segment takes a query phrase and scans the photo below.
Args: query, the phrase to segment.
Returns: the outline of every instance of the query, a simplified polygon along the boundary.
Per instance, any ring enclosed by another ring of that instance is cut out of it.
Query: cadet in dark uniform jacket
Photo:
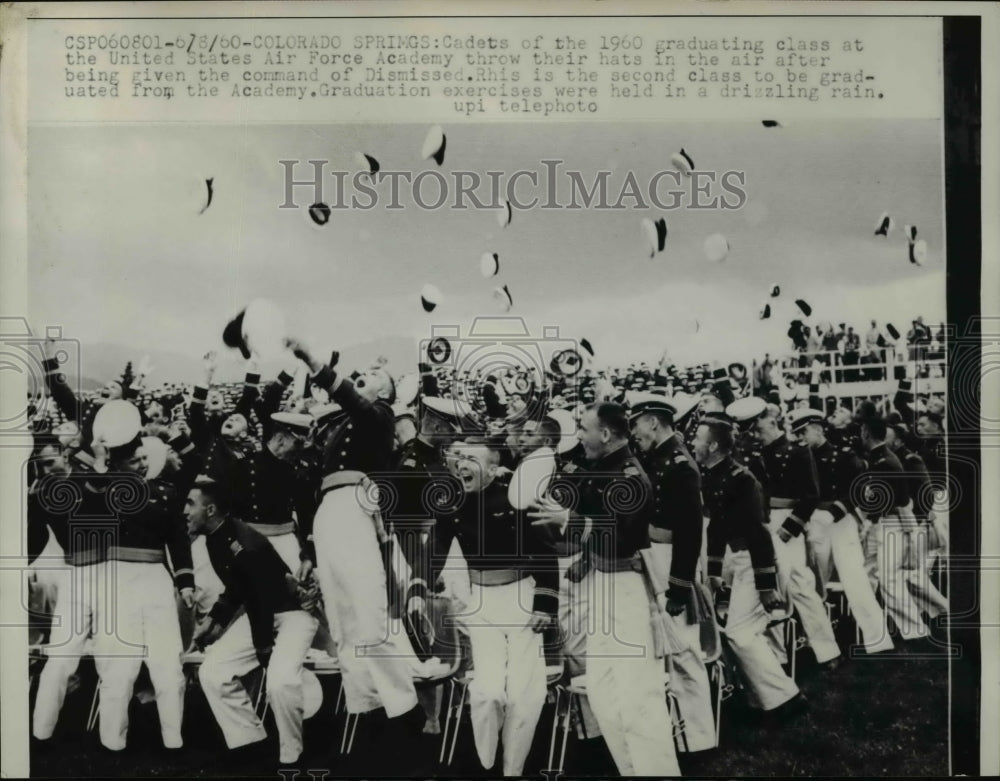
[[[716,746],[715,726],[709,679],[702,655],[700,624],[701,620],[713,620],[710,612],[703,609],[695,581],[703,540],[702,502],[698,467],[674,427],[675,418],[681,419],[690,408],[679,407],[678,402],[653,394],[645,394],[632,400],[630,420],[633,439],[646,457],[646,469],[654,492],[650,530],[652,559],[664,574],[669,585],[666,595],[665,610],[669,613],[671,690],[676,694],[685,723],[685,743],[688,751],[708,750]]]
[[[546,696],[546,674],[541,632],[554,620],[558,605],[556,558],[541,535],[509,501],[507,486],[496,479],[501,445],[484,437],[471,437],[456,444],[456,471],[463,493],[457,508],[438,517],[432,533],[433,547],[431,583],[446,561],[453,540],[458,540],[469,568],[470,592],[464,612],[475,609],[462,619],[470,637],[476,675],[469,689],[473,731],[480,761],[487,770],[493,766],[499,737],[503,743],[503,775],[521,776]]]
[[[762,489],[752,473],[733,459],[733,425],[724,420],[706,418],[698,427],[693,452],[702,469],[702,493],[709,517],[708,536],[708,574],[711,588],[718,596],[726,579],[732,586],[724,630],[747,684],[751,705],[766,711],[773,711],[799,698],[798,687],[786,674],[765,637],[769,620],[768,612],[782,606],[778,595],[775,553],[772,538],[765,525],[766,517]]]
[[[185,491],[194,478],[199,461],[191,443],[183,448],[182,467],[171,480],[146,480],[147,458],[138,430],[133,441],[108,448],[108,481],[100,485],[91,484],[95,503],[101,503],[117,518],[116,534],[106,553],[109,584],[113,584],[113,592],[105,597],[114,608],[101,618],[94,646],[100,680],[100,740],[105,747],[118,752],[127,746],[128,708],[141,666],[145,662],[154,688],[164,747],[180,749],[184,685],[180,656],[183,649],[175,593],[175,584],[188,608],[194,605],[194,581],[190,543],[181,514],[181,491]],[[134,652],[136,648],[146,647],[145,655]],[[120,408],[108,406],[108,414]]]
[[[811,450],[819,479],[819,501],[807,531],[813,556],[813,563],[825,588],[835,567],[854,619],[861,633],[868,654],[891,650],[894,646],[886,628],[885,617],[866,574],[863,553],[855,508],[858,488],[866,466],[849,445],[836,447],[824,437],[827,424],[820,410],[800,409],[790,414],[791,428]]]
[[[769,528],[774,537],[774,544],[780,573],[818,662],[830,669],[837,666],[840,653],[825,604],[817,590],[815,575],[808,565],[806,552],[807,540],[803,534],[820,497],[815,467],[809,449],[792,443],[785,435],[778,407],[766,404],[758,397],[736,401],[727,409],[727,413],[742,419],[750,418],[749,423],[753,434],[762,445],[761,452],[765,481],[762,485],[769,508]]]
[[[301,540],[307,542],[308,533],[315,503],[312,497],[314,491],[313,476],[297,466],[313,421],[311,415],[275,412],[268,415],[263,449],[251,453],[234,467],[235,478],[232,484],[241,494],[234,495],[233,510],[238,517],[267,538],[293,573],[298,574],[301,557],[309,558],[310,553],[302,554]]]
[[[194,634],[196,644],[209,646],[199,672],[202,688],[230,749],[265,740],[267,735],[239,679],[259,666],[265,667],[267,697],[278,728],[281,765],[295,764],[301,754],[303,710],[302,665],[317,628],[317,619],[303,608],[297,596],[293,575],[266,538],[239,520],[229,517],[225,489],[209,478],[200,478],[188,496],[184,512],[191,533],[206,535],[210,560],[226,589]]]
[[[424,719],[418,708],[413,678],[418,662],[406,633],[390,631],[383,547],[390,541],[380,513],[377,487],[372,481],[391,467],[396,419],[391,407],[396,392],[391,377],[380,367],[374,367],[351,381],[315,360],[300,343],[291,342],[293,353],[310,367],[313,383],[327,391],[331,400],[340,406],[343,413],[335,415],[313,437],[322,454],[319,487],[320,503],[313,520],[312,539],[315,550],[315,570],[332,635],[338,647],[348,713],[362,713],[383,707],[390,718],[411,714],[393,727],[409,732],[423,727]]]
[[[923,458],[905,446],[903,436],[905,432],[901,426],[887,428],[887,443],[901,462],[911,499],[914,516],[920,528],[910,533],[910,552],[907,560],[909,589],[918,609],[933,619],[948,611],[948,600],[931,581],[927,564],[928,534],[935,531],[934,486]]]
[[[103,601],[96,585],[106,582],[106,551],[114,536],[117,522],[97,488],[115,477],[96,474],[93,456],[82,450],[61,458],[66,464],[65,470],[44,475],[31,486],[27,503],[28,528],[48,528],[63,552],[66,568],[55,572],[56,599],[49,642],[60,652],[49,656],[40,674],[32,721],[32,736],[38,740],[49,740],[53,735],[65,697],[70,677],[75,673],[89,636],[98,630],[99,607]]]
[[[611,402],[590,406],[581,419],[578,434],[591,468],[579,473],[578,498],[569,509],[547,498],[528,514],[534,523],[556,530],[584,545],[582,558],[569,569],[568,578],[582,580],[580,588],[591,597],[590,616],[602,630],[587,636],[587,690],[593,712],[621,775],[679,775],[674,743],[669,739],[671,723],[662,688],[663,660],[656,657],[650,618],[650,590],[637,552],[649,546],[649,528],[652,517],[652,486],[628,445],[629,427],[625,409]],[[647,649],[643,654],[634,653],[636,646]]]
[[[920,610],[907,585],[909,571],[913,566],[912,558],[915,554],[910,536],[917,526],[905,472],[900,461],[887,445],[887,425],[881,418],[874,417],[861,422],[861,437],[868,454],[868,470],[862,479],[858,499],[859,510],[872,522],[863,542],[869,578],[880,588],[887,615],[892,618],[904,640],[917,639],[927,636],[928,630],[921,617]]]

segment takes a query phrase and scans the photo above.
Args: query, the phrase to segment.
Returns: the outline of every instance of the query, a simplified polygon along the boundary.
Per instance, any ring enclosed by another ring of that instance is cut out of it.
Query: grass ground
[[[808,649],[800,653],[799,685],[810,701],[809,711],[781,728],[763,726],[738,693],[724,703],[721,748],[695,756],[680,755],[681,768],[686,776],[939,776],[948,774],[948,663],[942,648],[924,640],[902,645],[895,655],[851,658],[834,671],[822,672],[811,661]],[[94,683],[93,667],[85,661],[80,668],[80,687],[68,695],[60,726],[50,748],[32,747],[31,777],[278,777],[277,767],[261,759],[260,752],[241,755],[227,752],[216,724],[197,690],[190,693],[185,721],[185,748],[168,755],[160,746],[155,704],[133,701],[129,747],[115,756],[102,749],[96,735],[84,729]],[[412,776],[479,777],[499,774],[483,770],[476,759],[467,714],[464,719],[454,762],[449,768],[436,764],[439,739],[429,738],[392,746],[371,733],[374,722],[362,720],[355,751],[348,757],[339,756],[342,717],[334,720],[332,709],[337,683],[329,681],[322,710],[306,723],[304,767],[328,770],[330,776],[380,776],[388,758],[401,759]],[[614,766],[603,745],[584,745],[571,738],[565,768],[566,777],[617,775]],[[553,707],[545,706],[525,773],[538,776],[546,765]]]

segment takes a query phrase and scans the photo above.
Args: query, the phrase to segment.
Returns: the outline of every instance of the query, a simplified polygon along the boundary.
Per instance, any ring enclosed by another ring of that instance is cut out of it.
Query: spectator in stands
[[[877,352],[879,348],[879,341],[881,336],[881,332],[877,325],[877,321],[873,320],[871,322],[871,327],[866,334],[865,342],[866,352]]]
[[[846,366],[857,366],[860,356],[860,337],[854,330],[853,326],[849,326],[847,330],[842,343],[843,347],[843,364]],[[853,382],[858,380],[858,372],[855,370],[847,370],[844,378],[846,382]]]

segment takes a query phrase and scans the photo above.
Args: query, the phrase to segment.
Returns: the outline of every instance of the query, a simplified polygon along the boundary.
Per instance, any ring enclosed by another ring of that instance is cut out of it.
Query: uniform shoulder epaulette
[[[237,555],[245,549],[238,539],[232,539],[230,543],[230,548],[233,554]]]
[[[403,460],[401,465],[405,467],[412,467],[416,466],[416,460],[414,457],[410,457]]]
[[[740,464],[734,464],[730,475],[736,476],[741,474],[748,473],[748,469],[744,465]]]
[[[638,467],[631,464],[627,464],[624,469],[624,474],[629,477],[638,477],[642,475],[642,470]]]
[[[689,463],[689,459],[685,455],[678,453],[673,459],[673,463],[680,464],[685,464]]]
[[[562,470],[565,473],[571,473],[576,471],[578,467],[575,463],[567,463]]]

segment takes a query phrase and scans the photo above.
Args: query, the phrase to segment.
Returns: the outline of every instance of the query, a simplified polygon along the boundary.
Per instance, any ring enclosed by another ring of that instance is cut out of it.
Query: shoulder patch
[[[231,550],[234,555],[241,553],[244,549],[240,542],[237,540],[232,540],[230,547]]]
[[[642,472],[638,467],[631,465],[627,465],[624,470],[624,474],[629,477],[637,477],[641,476]]]
[[[416,467],[416,462],[415,458],[411,458],[407,458],[402,461],[402,466],[407,467]]]
[[[570,473],[575,472],[578,468],[576,464],[572,463],[568,463],[563,467],[562,471],[566,473]]]
[[[679,464],[684,464],[688,463],[688,458],[682,454],[679,454],[674,457],[673,462]]]

